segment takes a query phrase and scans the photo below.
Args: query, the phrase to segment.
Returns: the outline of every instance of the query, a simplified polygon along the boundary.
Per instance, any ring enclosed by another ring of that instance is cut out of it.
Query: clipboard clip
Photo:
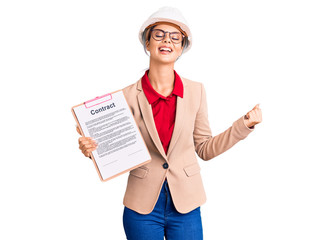
[[[108,101],[112,100],[112,96],[109,92],[109,94],[106,94],[84,102],[85,107],[88,108],[95,106]]]

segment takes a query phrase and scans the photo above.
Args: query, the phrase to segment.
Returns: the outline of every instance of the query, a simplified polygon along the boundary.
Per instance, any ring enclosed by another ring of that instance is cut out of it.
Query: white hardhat
[[[166,22],[174,24],[180,27],[183,32],[187,37],[188,41],[188,45],[184,48],[183,53],[184,53],[190,49],[192,44],[192,35],[187,22],[180,11],[178,9],[170,7],[162,7],[156,12],[151,15],[143,24],[140,29],[139,34],[139,39],[141,43],[145,46],[143,35],[146,28],[151,26],[159,22]]]

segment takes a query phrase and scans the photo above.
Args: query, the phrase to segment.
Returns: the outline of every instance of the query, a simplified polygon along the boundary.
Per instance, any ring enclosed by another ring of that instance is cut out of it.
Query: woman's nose
[[[171,41],[170,37],[170,33],[167,32],[164,37],[163,42],[165,42],[170,43]]]

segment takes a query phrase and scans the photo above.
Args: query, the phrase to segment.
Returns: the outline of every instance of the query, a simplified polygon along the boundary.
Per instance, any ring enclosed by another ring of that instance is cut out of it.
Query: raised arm
[[[247,137],[253,130],[255,125],[261,122],[261,111],[258,105],[244,116],[243,116],[236,121],[225,131],[213,137],[211,131],[209,124],[207,110],[206,94],[203,86],[202,85],[201,98],[201,104],[198,112],[196,118],[193,136],[194,138],[195,149],[199,157],[205,160],[209,160],[228,150],[234,145],[241,140]]]

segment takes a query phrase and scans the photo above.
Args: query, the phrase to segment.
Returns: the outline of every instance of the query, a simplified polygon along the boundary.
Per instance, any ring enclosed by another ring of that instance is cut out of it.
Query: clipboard
[[[93,138],[98,144],[97,149],[92,152],[91,157],[101,181],[104,182],[130,171],[150,162],[151,157],[140,131],[136,123],[122,90],[106,94],[84,102],[71,108],[72,113],[79,128],[83,136]]]

